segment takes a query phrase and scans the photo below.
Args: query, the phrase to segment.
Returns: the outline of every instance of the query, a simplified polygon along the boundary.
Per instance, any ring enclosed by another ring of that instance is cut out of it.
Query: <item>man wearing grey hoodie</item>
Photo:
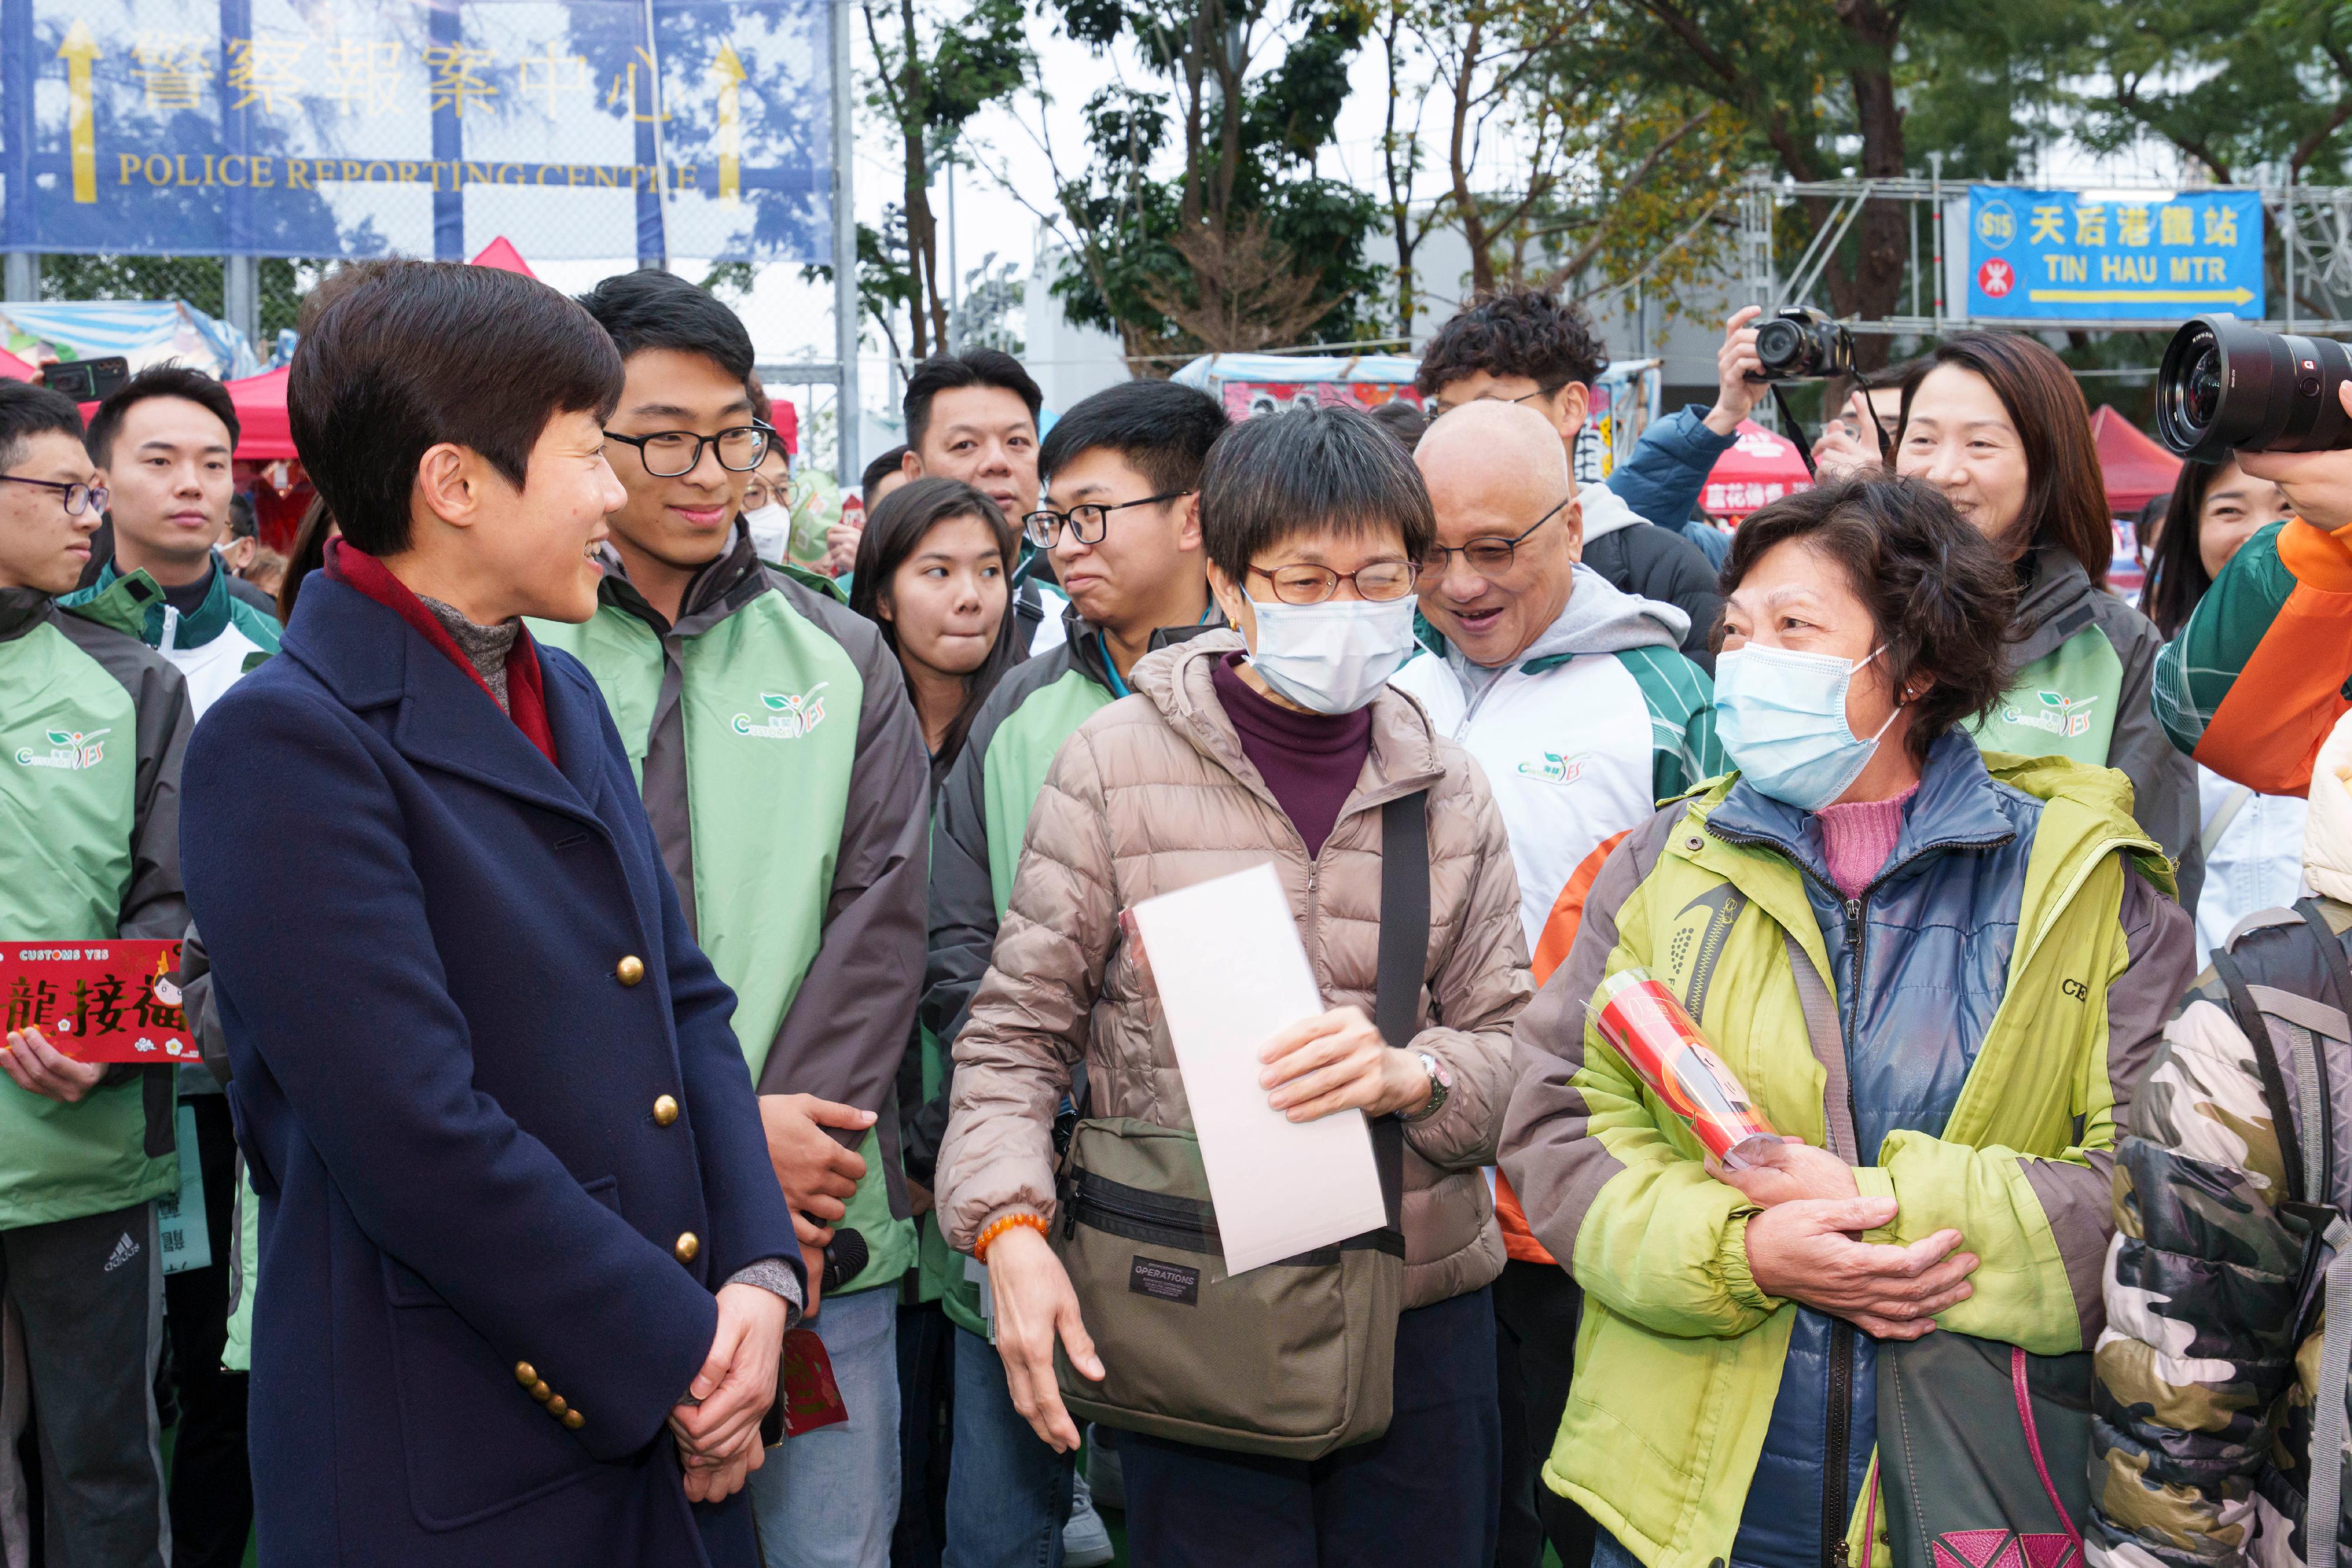
[[[1727,768],[1715,737],[1710,678],[1679,649],[1691,627],[1683,609],[1623,592],[1580,562],[1590,513],[1597,504],[1625,510],[1606,490],[1578,491],[1555,429],[1531,408],[1485,400],[1450,411],[1432,423],[1414,454],[1436,509],[1437,546],[1417,588],[1433,644],[1393,678],[1484,769],[1507,828],[1521,892],[1521,914],[1538,985],[1570,950],[1588,885],[1611,848],[1666,799]],[[1540,1487],[1537,1469],[1557,1432],[1569,1388],[1580,1293],[1569,1271],[1531,1236],[1516,1197],[1497,1173],[1496,1197],[1509,1260],[1495,1286],[1505,1437],[1501,1568],[1533,1568],[1549,1536],[1566,1568],[1582,1568],[1592,1553],[1593,1524],[1575,1505]]]

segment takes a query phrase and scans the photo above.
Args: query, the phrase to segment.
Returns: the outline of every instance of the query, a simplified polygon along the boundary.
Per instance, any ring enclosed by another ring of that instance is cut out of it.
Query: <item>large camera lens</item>
[[[1764,323],[1758,329],[1757,350],[1767,373],[1776,379],[1786,379],[1805,374],[1804,365],[1809,346],[1808,336],[1802,324],[1777,316]]]
[[[2352,420],[2339,402],[2338,389],[2352,377],[2352,355],[2337,341],[2268,333],[2225,316],[2202,316],[2183,324],[2165,351],[2157,391],[2157,433],[2169,449],[2186,458],[2217,464],[2232,452],[2306,451],[2352,448]]]

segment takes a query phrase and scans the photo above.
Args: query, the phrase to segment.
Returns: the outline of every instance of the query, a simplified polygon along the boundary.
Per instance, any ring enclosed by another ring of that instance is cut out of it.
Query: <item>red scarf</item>
[[[393,611],[466,674],[489,700],[497,701],[482,676],[440,622],[410,590],[375,559],[339,538],[328,541],[324,560],[325,574]],[[557,754],[548,719],[541,664],[529,631],[521,628],[507,657],[508,712],[528,740],[552,764],[557,764]]]

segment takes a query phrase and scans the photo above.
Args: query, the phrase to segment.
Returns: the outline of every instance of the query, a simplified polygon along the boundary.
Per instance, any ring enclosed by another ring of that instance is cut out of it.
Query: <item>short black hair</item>
[[[352,546],[373,556],[398,555],[410,544],[410,507],[420,459],[435,444],[452,442],[478,453],[518,488],[525,484],[531,451],[555,414],[584,410],[607,419],[619,398],[625,373],[614,340],[583,308],[545,284],[524,275],[463,264],[405,260],[384,265],[333,301],[299,341],[287,387],[294,445],[319,493]]]
[[[1371,418],[1388,431],[1409,452],[1416,451],[1419,441],[1428,429],[1429,418],[1419,406],[1399,396],[1375,405],[1369,412]]]
[[[869,511],[874,505],[874,490],[890,476],[902,470],[904,458],[911,448],[902,443],[876,456],[863,470],[860,482],[861,497]]]
[[[226,428],[232,453],[241,434],[241,426],[232,399],[219,381],[209,374],[178,363],[167,363],[148,368],[131,377],[101,402],[88,423],[85,444],[95,466],[110,467],[113,443],[130,408],[143,401],[158,398],[175,398],[194,402],[217,417]]]
[[[1229,580],[1242,584],[1254,559],[1287,538],[1321,530],[1358,536],[1391,525],[1401,533],[1407,559],[1419,561],[1435,539],[1433,505],[1421,475],[1394,436],[1357,408],[1336,403],[1298,407],[1235,423],[1210,452],[1199,484],[1199,509],[1205,555]]]
[[[1723,593],[1731,595],[1769,549],[1786,541],[1802,540],[1844,571],[1853,592],[1868,607],[1884,653],[1890,688],[1899,693],[1919,671],[1933,674],[1935,684],[1918,702],[1907,745],[1918,759],[1947,730],[1990,708],[2008,690],[2018,588],[2017,575],[1995,544],[1958,514],[1942,492],[1920,481],[1882,475],[1832,481],[1791,494],[1751,515],[1737,528],[1720,580]]]
[[[735,312],[710,292],[677,275],[656,268],[645,268],[607,277],[577,300],[609,334],[624,361],[644,350],[663,349],[698,354],[710,360],[732,378],[751,385],[755,354],[751,336]]]
[[[1156,494],[1173,494],[1198,489],[1207,454],[1232,423],[1220,401],[1203,391],[1168,381],[1139,380],[1117,383],[1080,400],[1058,419],[1040,446],[1040,476],[1045,480],[1088,450],[1113,449],[1145,478]]]
[[[1523,288],[1501,292],[1480,298],[1448,320],[1427,346],[1413,383],[1424,396],[1435,395],[1447,384],[1480,371],[1496,376],[1528,376],[1547,397],[1571,382],[1590,384],[1611,362],[1595,326],[1580,306],[1539,290]]]
[[[68,434],[79,440],[84,439],[84,426],[77,405],[62,393],[38,383],[0,378],[0,469],[11,468],[23,458],[25,445],[32,437],[54,432]]]
[[[971,348],[954,354],[936,354],[921,361],[909,375],[902,404],[908,445],[919,449],[928,430],[932,402],[940,392],[966,387],[992,387],[1012,392],[1022,399],[1034,423],[1043,408],[1043,392],[1015,358],[993,348]]]
[[[250,498],[244,492],[233,492],[230,498],[230,514],[227,536],[232,538],[257,538],[257,521]]]

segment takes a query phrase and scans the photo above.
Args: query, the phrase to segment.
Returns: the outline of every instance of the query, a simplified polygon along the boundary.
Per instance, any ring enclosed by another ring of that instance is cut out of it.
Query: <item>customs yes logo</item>
[[[110,733],[110,729],[103,728],[89,732],[52,729],[46,731],[47,751],[26,746],[15,751],[14,759],[19,767],[54,768],[75,771],[96,768],[101,763],[104,754],[103,737]]]
[[[2072,698],[2058,691],[2037,691],[2038,706],[2026,710],[2012,703],[2003,703],[1999,710],[2002,721],[2016,727],[2039,730],[2064,737],[2077,737],[2086,733],[2092,722],[2091,707],[2099,700],[2096,696]]]
[[[1520,775],[1538,780],[1560,784],[1574,784],[1581,776],[1591,753],[1580,753],[1568,756],[1545,751],[1539,758],[1522,761],[1517,768]]]
[[[763,715],[739,713],[731,719],[731,727],[738,735],[760,738],[799,739],[812,732],[826,716],[821,694],[831,683],[824,681],[802,695],[761,693]]]

